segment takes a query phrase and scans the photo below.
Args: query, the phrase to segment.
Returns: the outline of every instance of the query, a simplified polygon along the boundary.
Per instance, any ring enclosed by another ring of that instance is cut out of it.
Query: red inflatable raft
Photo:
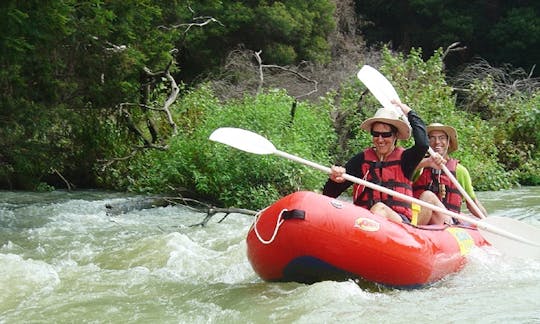
[[[250,229],[247,238],[247,255],[254,270],[265,281],[291,281],[307,283],[329,280],[361,279],[391,287],[408,288],[420,287],[434,282],[449,274],[460,270],[466,261],[465,256],[472,247],[488,244],[474,228],[463,226],[432,226],[416,227],[409,224],[395,223],[350,203],[311,192],[296,192],[281,199],[261,212]]]

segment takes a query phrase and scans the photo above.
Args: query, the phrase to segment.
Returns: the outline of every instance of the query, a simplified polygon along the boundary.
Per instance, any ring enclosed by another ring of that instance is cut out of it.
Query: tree
[[[34,189],[41,183],[70,182],[94,187],[99,160],[123,157],[131,154],[134,145],[145,148],[168,146],[160,142],[175,132],[166,133],[168,127],[175,129],[175,123],[164,109],[183,87],[182,80],[187,82],[218,67],[231,49],[243,45],[265,52],[265,62],[296,62],[306,60],[326,61],[330,55],[325,36],[333,29],[332,6],[328,0],[317,0],[308,5],[302,1],[198,1],[191,3],[183,1],[120,0],[84,0],[17,1],[11,0],[0,3],[0,91],[0,187]]]
[[[444,0],[412,0],[406,1],[356,0],[357,13],[365,20],[362,28],[370,45],[378,42],[391,43],[394,49],[409,51],[412,47],[423,48],[426,58],[438,48],[444,48],[457,41],[469,49],[460,53],[459,56],[451,57],[447,63],[460,64],[468,62],[475,56],[479,56],[494,64],[508,63],[529,70],[540,60],[540,34],[538,30],[540,23],[540,2],[502,0],[492,1],[474,0],[470,1]]]
[[[213,17],[218,23],[204,25],[204,29],[193,27],[186,34],[186,26],[173,23],[184,36],[177,45],[179,49],[178,61],[183,72],[183,79],[189,81],[202,72],[209,72],[223,63],[228,53],[235,49],[240,45],[254,51],[261,51],[267,63],[284,65],[297,63],[301,61],[328,62],[330,58],[330,50],[326,38],[333,30],[335,26],[333,18],[334,6],[330,0],[316,0],[307,2],[302,0],[286,1],[222,1],[218,2],[209,0],[193,2],[189,7],[190,11],[186,11],[186,7],[178,6],[177,15],[180,21],[189,21],[197,19],[202,22],[205,18]]]
[[[84,185],[93,185],[92,172],[95,160],[113,150],[108,148],[122,142],[107,143],[111,138],[110,117],[118,104],[125,101],[138,101],[140,75],[144,66],[165,66],[172,56],[168,51],[172,48],[169,34],[161,32],[154,27],[162,23],[159,8],[151,5],[151,1],[141,2],[110,1],[105,4],[100,1],[27,1],[23,2],[11,1],[3,3],[0,18],[3,36],[0,42],[0,88],[4,94],[0,100],[0,132],[2,152],[0,164],[0,185],[10,188],[33,189],[42,181],[61,172],[67,174],[67,178]]]

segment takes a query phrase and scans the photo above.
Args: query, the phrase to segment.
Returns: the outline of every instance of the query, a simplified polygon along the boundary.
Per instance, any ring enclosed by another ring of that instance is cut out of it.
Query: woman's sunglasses
[[[388,138],[392,136],[393,136],[393,132],[389,131],[390,132],[381,132],[373,131],[372,129],[371,134],[374,138],[379,138],[377,137],[382,136],[384,138]]]

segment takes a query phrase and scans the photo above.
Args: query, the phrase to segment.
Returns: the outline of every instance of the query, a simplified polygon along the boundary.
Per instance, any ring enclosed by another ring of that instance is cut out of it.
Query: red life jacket
[[[424,169],[420,177],[413,183],[413,193],[415,198],[419,198],[422,193],[426,190],[430,190],[436,194],[447,209],[460,214],[462,202],[462,197],[460,192],[450,179],[442,170],[437,170],[429,167]],[[456,168],[459,161],[452,158],[447,161],[446,168],[456,177]],[[445,193],[441,192],[442,186],[443,184],[444,186]]]
[[[404,174],[401,168],[401,156],[405,149],[398,147],[387,157],[385,161],[379,161],[377,156],[373,148],[369,148],[364,151],[364,161],[361,166],[364,179],[371,182],[412,197],[412,182]],[[382,202],[398,213],[402,214],[411,219],[412,217],[411,203],[376,190],[371,189],[362,185],[355,184],[353,187],[353,200],[355,204],[370,209],[376,202]]]

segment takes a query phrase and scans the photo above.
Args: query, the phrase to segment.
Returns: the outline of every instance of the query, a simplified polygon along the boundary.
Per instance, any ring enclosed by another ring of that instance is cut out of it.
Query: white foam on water
[[[214,283],[225,283],[242,282],[247,277],[252,277],[252,271],[250,266],[245,257],[245,244],[243,241],[224,250],[214,249],[204,246],[199,242],[193,240],[190,236],[179,233],[171,233],[167,235],[167,247],[170,251],[166,266],[158,272],[162,275],[166,276],[169,280]]]
[[[204,226],[191,226],[202,221],[206,215],[180,207],[169,207],[130,211],[124,215],[106,216],[104,205],[108,201],[122,202],[124,198],[109,198],[109,193],[93,194],[91,202],[79,198],[65,199],[62,195],[34,194],[17,205],[6,200],[0,209],[0,231],[7,234],[0,244],[0,323],[39,322],[45,318],[51,322],[72,322],[75,318],[89,322],[164,322],[171,323],[248,322],[314,323],[371,322],[376,323],[403,322],[426,323],[483,322],[540,323],[540,266],[536,260],[510,259],[492,249],[473,249],[465,268],[428,287],[415,290],[367,290],[353,282],[322,282],[311,285],[263,282],[255,273],[247,260],[245,237],[254,217],[232,214],[218,224],[223,215],[216,215]],[[528,189],[506,192],[481,193],[481,200],[492,215],[519,217],[531,224],[538,224],[540,208],[532,199],[540,191]]]
[[[0,292],[0,313],[12,309],[17,309],[32,299],[33,296],[39,296],[45,293],[51,292],[60,282],[60,277],[54,266],[38,260],[24,259],[21,256],[12,254],[0,254]]]

